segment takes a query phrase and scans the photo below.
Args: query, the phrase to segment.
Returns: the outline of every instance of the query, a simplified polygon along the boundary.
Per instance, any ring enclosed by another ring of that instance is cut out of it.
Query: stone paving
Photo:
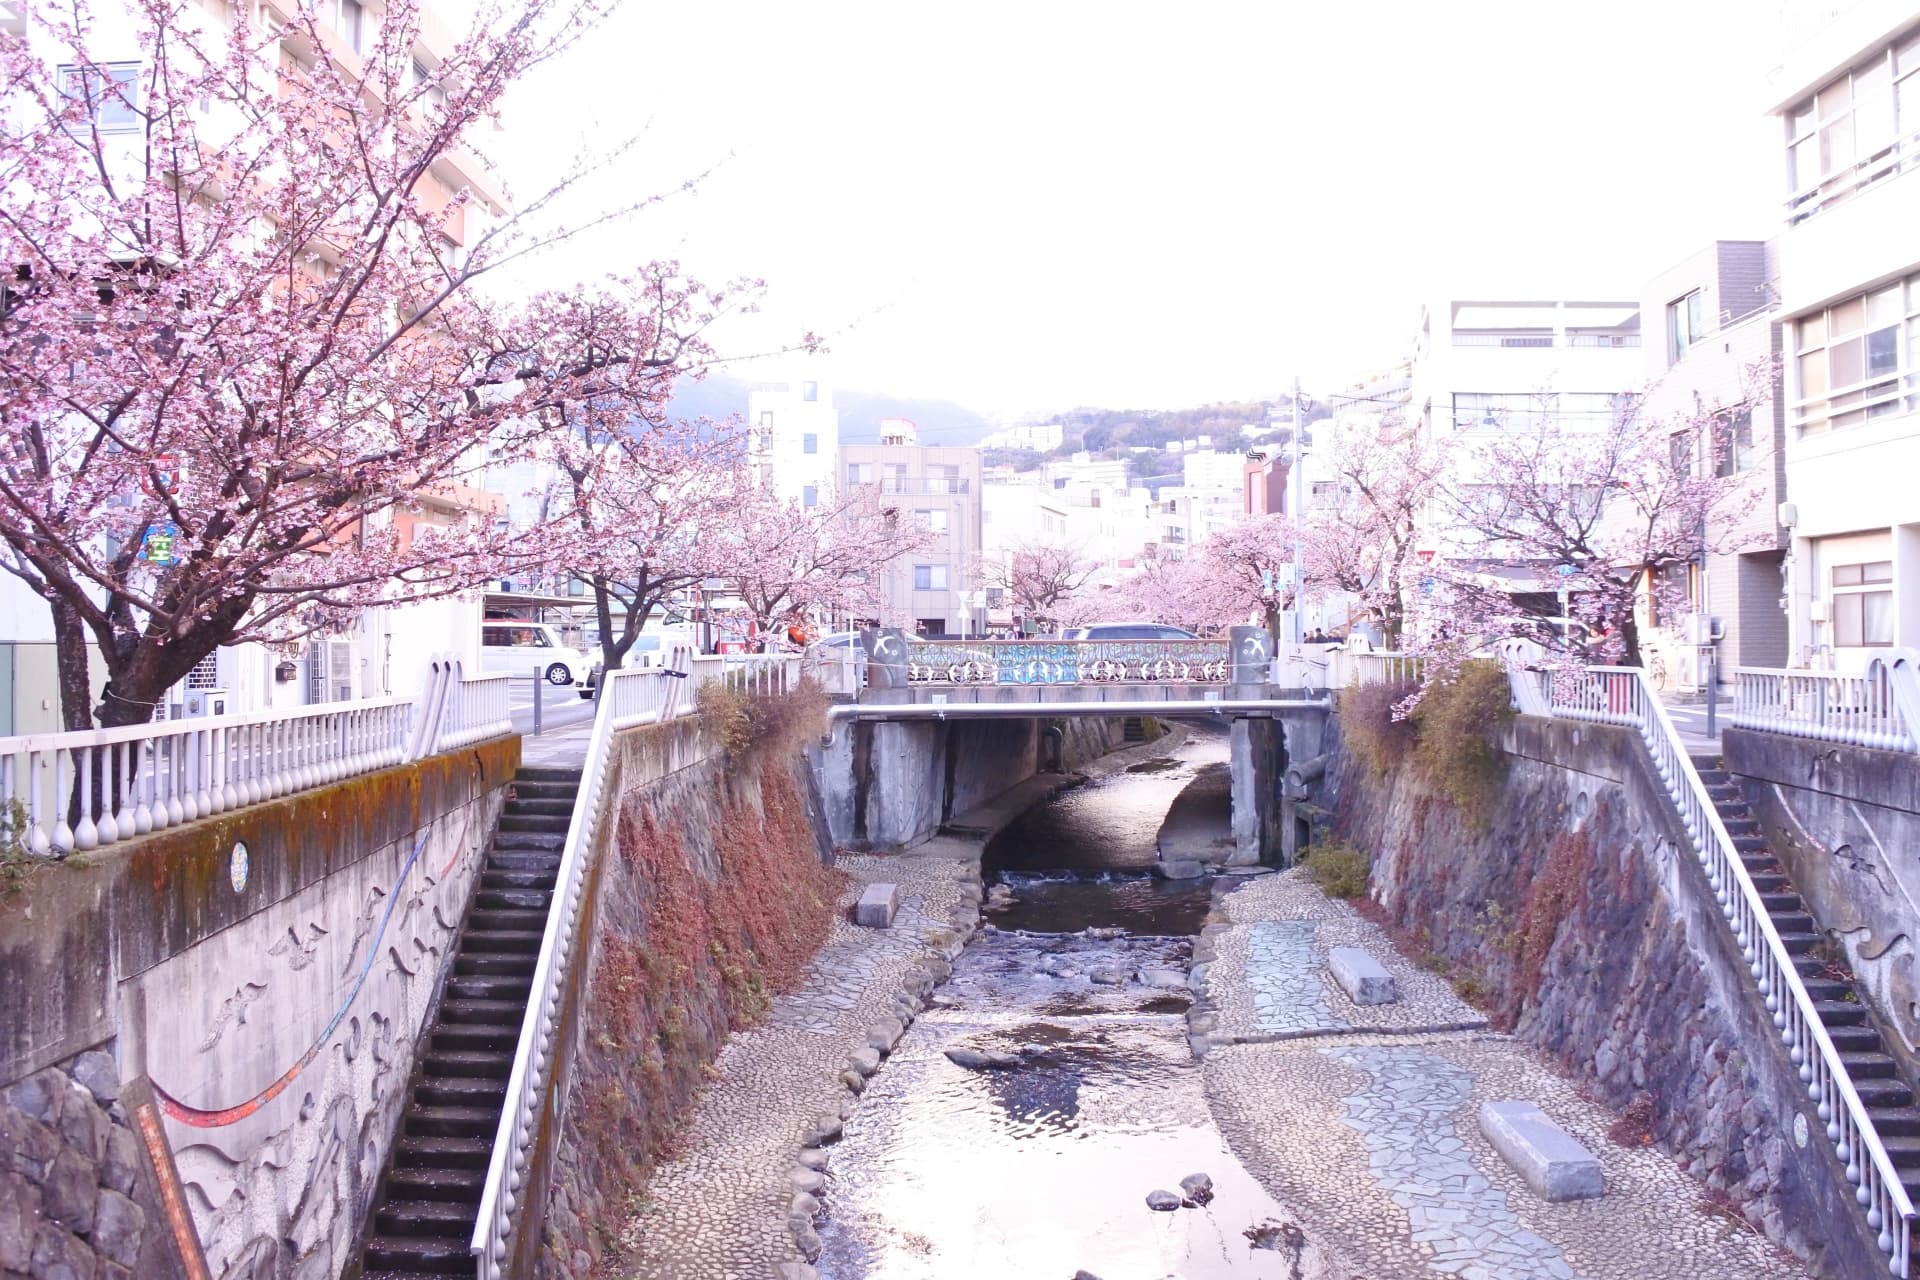
[[[1297,872],[1247,881],[1218,898],[1202,945],[1201,998],[1191,1019],[1212,1115],[1233,1152],[1276,1199],[1296,1210],[1308,1241],[1368,1280],[1455,1276],[1470,1280],[1733,1280],[1804,1277],[1809,1273],[1747,1226],[1715,1212],[1702,1200],[1702,1188],[1655,1148],[1619,1146],[1606,1137],[1615,1115],[1584,1098],[1535,1051],[1512,1037],[1459,1028],[1479,1018],[1435,976],[1413,966],[1347,904],[1328,900]],[[1550,1204],[1532,1192],[1478,1131],[1478,1106],[1497,1099],[1533,1101],[1600,1160],[1607,1189],[1602,1198]],[[1325,952],[1337,944],[1363,946],[1396,977],[1403,997],[1397,1005],[1354,1007],[1325,973]],[[1379,1011],[1394,1015],[1369,1027],[1362,1020]]]
[[[659,1164],[622,1232],[623,1275],[638,1280],[770,1280],[779,1265],[801,1257],[789,1221],[803,1129],[824,1118],[836,1121],[850,1111],[853,1098],[842,1078],[850,1056],[867,1045],[870,1028],[903,1016],[902,992],[917,968],[957,950],[976,920],[980,889],[976,865],[930,845],[921,852],[890,856],[842,856],[838,864],[852,879],[839,905],[847,910],[870,882],[899,884],[904,904],[891,930],[859,928],[842,911],[802,987],[779,999],[761,1024],[731,1037],[710,1069],[712,1080],[688,1121],[682,1153]]]
[[[1484,1028],[1485,1016],[1460,999],[1443,979],[1398,954],[1382,930],[1342,901],[1327,899],[1301,872],[1295,870],[1242,882],[1217,900],[1209,936],[1211,958],[1204,990],[1214,1014],[1210,1039],[1215,1043],[1253,1042],[1360,1030],[1413,1031]],[[1395,1003],[1364,1006],[1354,1004],[1327,971],[1327,951],[1344,945],[1368,950],[1394,977],[1401,997]]]

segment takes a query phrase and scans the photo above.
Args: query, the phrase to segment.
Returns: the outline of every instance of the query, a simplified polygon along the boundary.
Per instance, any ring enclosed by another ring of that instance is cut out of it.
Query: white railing
[[[470,1245],[480,1280],[493,1280],[508,1273],[508,1251],[514,1218],[524,1200],[545,1094],[550,1086],[565,983],[580,945],[579,918],[616,732],[630,727],[669,720],[691,712],[693,706],[688,654],[680,649],[669,666],[617,670],[609,673],[601,690],[580,784],[561,857],[554,899],[546,925]]]
[[[1753,979],[1803,1083],[1882,1249],[1889,1256],[1892,1275],[1909,1277],[1913,1205],[1744,864],[1655,689],[1641,668],[1596,667],[1547,672],[1509,668],[1521,706],[1544,702],[1554,716],[1635,726],[1677,811]]]
[[[1903,713],[1900,682],[1912,679],[1912,667],[1877,660],[1864,674],[1801,670],[1738,668],[1734,671],[1734,697],[1729,722],[1744,728],[1887,749],[1920,750],[1915,731],[1920,727]]]
[[[462,678],[447,685],[447,700],[437,740],[437,751],[445,752],[512,732],[510,693],[511,675],[503,673]],[[535,698],[541,694],[536,686]]]
[[[1328,650],[1327,655],[1327,688],[1347,688],[1370,684],[1418,681],[1424,669],[1425,659],[1418,655],[1395,651],[1356,651]]]
[[[0,831],[19,823],[16,835],[25,851],[42,857],[91,850],[226,811],[276,798],[511,732],[504,675],[462,680],[457,663],[436,663],[422,694],[68,732],[0,738],[0,803],[11,812],[0,819]]]
[[[858,696],[865,687],[867,656],[865,648],[857,643],[813,646],[802,656],[802,675],[817,682],[829,695]]]
[[[755,696],[774,696],[789,693],[801,679],[801,654],[730,654],[692,657],[687,667],[690,681],[695,688],[711,681],[724,679],[731,685]]]

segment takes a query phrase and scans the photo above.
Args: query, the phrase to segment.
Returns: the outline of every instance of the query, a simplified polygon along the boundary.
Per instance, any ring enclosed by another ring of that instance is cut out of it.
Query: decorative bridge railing
[[[1848,673],[1804,670],[1737,668],[1734,673],[1734,705],[1729,719],[1739,727],[1894,750],[1920,750],[1920,686],[1916,685],[1913,655],[1896,650],[1893,659],[1876,659],[1865,672]]]
[[[910,642],[905,666],[910,685],[1192,684],[1223,685],[1229,682],[1232,665],[1230,645],[1224,640],[1126,641],[981,641]]]

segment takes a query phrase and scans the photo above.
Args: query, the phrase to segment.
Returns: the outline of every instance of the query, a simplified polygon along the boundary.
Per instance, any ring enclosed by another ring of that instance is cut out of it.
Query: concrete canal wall
[[[0,1275],[162,1277],[184,1273],[170,1214],[201,1244],[212,1276],[332,1278],[345,1264],[398,1120],[418,1034],[437,1000],[442,965],[520,753],[512,737],[201,820],[29,871],[0,901]]]

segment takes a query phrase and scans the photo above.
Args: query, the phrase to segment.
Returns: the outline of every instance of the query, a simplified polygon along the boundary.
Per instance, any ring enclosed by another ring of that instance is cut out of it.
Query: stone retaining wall
[[[1657,1142],[1719,1199],[1831,1277],[1869,1276],[1885,1269],[1797,1077],[1751,984],[1702,872],[1634,735],[1621,728],[1520,718],[1506,736],[1510,772],[1483,814],[1464,816],[1405,763],[1381,779],[1340,747],[1315,799],[1331,811],[1332,833],[1365,849],[1373,860],[1371,893],[1385,922],[1514,1033],[1542,1049],[1588,1093],[1628,1115],[1622,1137]]]
[[[546,1186],[536,1273],[549,1278],[615,1274],[621,1228],[633,1209],[629,1201],[675,1139],[705,1080],[705,1072],[732,1030],[760,1016],[776,993],[796,983],[827,932],[841,881],[829,867],[833,851],[816,840],[805,764],[798,751],[773,748],[754,758],[733,761],[704,742],[697,722],[687,721],[625,733],[590,885],[585,928],[592,939],[559,1139]]]

